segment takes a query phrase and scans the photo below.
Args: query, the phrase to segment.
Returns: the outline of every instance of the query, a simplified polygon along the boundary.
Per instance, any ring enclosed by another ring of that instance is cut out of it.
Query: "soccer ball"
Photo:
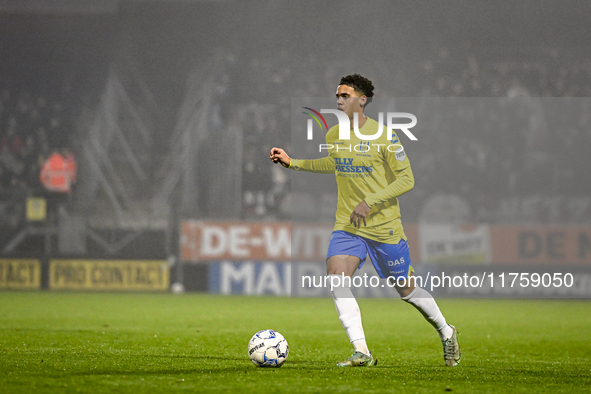
[[[256,366],[263,367],[281,367],[287,358],[289,350],[287,341],[279,332],[268,329],[257,332],[250,340],[248,346],[248,354],[250,359]]]

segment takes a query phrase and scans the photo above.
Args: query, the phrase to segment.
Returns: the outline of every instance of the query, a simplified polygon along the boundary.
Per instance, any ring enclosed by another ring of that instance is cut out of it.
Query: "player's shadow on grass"
[[[163,368],[143,370],[100,370],[70,373],[69,375],[82,376],[106,376],[110,375],[117,376],[130,376],[173,375],[184,375],[200,373],[207,373],[212,374],[234,372],[246,372],[248,365],[243,367],[234,367],[212,368],[201,368],[197,367],[193,368]],[[58,376],[62,377],[65,376],[61,374]]]
[[[97,334],[96,333],[101,330],[91,329],[64,328],[19,328],[5,327],[0,329],[0,331],[21,332],[40,332],[44,333],[49,332],[53,333],[56,332],[81,333]]]
[[[150,355],[146,357],[155,358],[159,358],[182,359],[182,358],[189,359],[216,360],[237,361],[244,361],[244,358],[237,358],[217,356],[201,355]]]
[[[241,363],[223,367],[221,362],[219,369],[210,365],[202,367],[198,365],[191,367],[172,367],[162,368],[161,364],[147,363],[140,366],[135,370],[111,370],[105,369],[67,373],[67,375],[84,376],[104,376],[108,375],[119,376],[171,375],[190,374],[217,374],[233,372],[236,373],[261,373],[270,372],[281,370],[304,370],[308,371],[315,370],[327,370],[327,364],[302,361],[294,361],[288,362],[288,367],[274,368],[256,368],[248,359],[242,358],[236,358],[213,356],[149,356],[156,358],[180,359],[207,360],[215,360],[237,362]],[[64,375],[60,373],[60,378]]]

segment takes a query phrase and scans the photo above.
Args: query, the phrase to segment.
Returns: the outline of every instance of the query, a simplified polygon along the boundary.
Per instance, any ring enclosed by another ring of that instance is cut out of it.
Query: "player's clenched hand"
[[[361,201],[356,207],[353,211],[350,217],[350,223],[354,225],[357,229],[361,227],[361,219],[363,222],[364,226],[367,226],[366,219],[369,213],[370,208],[365,201]]]
[[[286,168],[290,166],[291,160],[290,158],[283,149],[279,148],[273,147],[270,152],[270,158],[273,163],[280,163]]]

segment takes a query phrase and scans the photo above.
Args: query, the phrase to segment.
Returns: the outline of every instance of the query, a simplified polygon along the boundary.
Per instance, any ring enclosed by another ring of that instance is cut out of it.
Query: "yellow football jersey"
[[[323,158],[312,160],[303,160],[291,159],[290,168],[294,170],[321,173],[335,173],[338,190],[338,202],[334,230],[342,230],[384,243],[396,244],[402,239],[406,240],[401,222],[399,205],[397,197],[412,189],[415,184],[408,157],[394,131],[392,137],[389,141],[385,127],[371,118],[366,118],[366,122],[359,131],[360,134],[371,136],[378,132],[378,128],[382,128],[382,134],[378,139],[367,141],[358,138],[351,129],[350,140],[339,140],[339,126],[335,125],[327,132],[326,139],[329,155]],[[363,199],[371,209],[367,218],[367,227],[362,224],[359,230],[350,221],[350,216],[353,210]]]

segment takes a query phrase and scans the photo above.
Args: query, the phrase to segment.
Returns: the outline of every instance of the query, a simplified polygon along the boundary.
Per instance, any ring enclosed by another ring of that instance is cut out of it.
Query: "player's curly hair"
[[[367,98],[366,103],[364,107],[368,105],[371,102],[374,95],[374,86],[371,80],[364,77],[359,74],[352,74],[341,78],[339,85],[345,85],[349,86],[358,91],[363,93]]]

